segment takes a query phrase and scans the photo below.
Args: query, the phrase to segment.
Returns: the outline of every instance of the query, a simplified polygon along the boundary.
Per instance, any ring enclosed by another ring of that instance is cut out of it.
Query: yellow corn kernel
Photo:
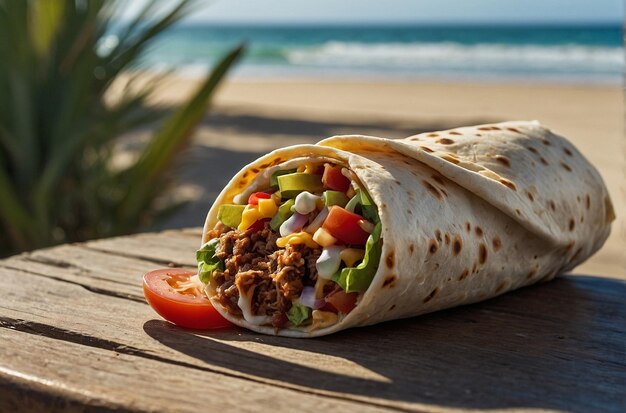
[[[278,247],[283,248],[289,244],[293,245],[300,244],[304,244],[311,248],[317,248],[320,246],[312,239],[311,235],[305,232],[300,232],[292,234],[277,239],[276,244]]]
[[[355,263],[363,259],[364,257],[365,251],[364,249],[346,248],[340,252],[340,256],[342,260],[346,265],[348,267],[354,267]]]
[[[333,245],[337,242],[337,239],[335,238],[323,228],[318,228],[320,229],[317,229],[313,236],[313,240],[318,244],[323,247],[327,247]]]
[[[336,323],[338,319],[338,315],[332,312],[317,310],[313,310],[312,315],[312,328],[315,329],[327,327],[332,325]]]
[[[260,214],[262,218],[270,218],[274,216],[277,212],[278,208],[274,200],[272,199],[259,199],[258,204],[258,209]]]
[[[244,210],[242,214],[242,218],[241,222],[238,227],[238,230],[242,231],[246,230],[259,219],[261,218],[261,214],[256,206],[252,207],[249,204]]]

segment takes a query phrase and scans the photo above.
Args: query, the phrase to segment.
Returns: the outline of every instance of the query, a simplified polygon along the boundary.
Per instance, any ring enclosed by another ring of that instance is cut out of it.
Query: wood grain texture
[[[421,317],[352,330],[317,339],[303,340],[263,336],[239,329],[199,332],[181,330],[159,319],[142,300],[140,277],[148,270],[166,265],[192,266],[200,232],[194,229],[132,236],[36,251],[0,261],[0,411],[183,411],[214,410],[337,411],[391,411],[532,410],[621,412],[625,410],[626,360],[626,282],[595,277],[566,276],[549,283],[525,289],[486,302]]]

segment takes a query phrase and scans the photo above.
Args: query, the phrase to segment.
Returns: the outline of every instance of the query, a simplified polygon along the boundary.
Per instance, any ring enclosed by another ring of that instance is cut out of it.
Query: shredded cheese
[[[238,230],[242,231],[246,230],[257,221],[264,218],[272,218],[278,210],[275,200],[271,199],[259,199],[258,205],[247,205],[242,214],[242,220],[238,227]]]
[[[278,238],[276,241],[276,245],[281,248],[283,248],[289,244],[293,245],[300,244],[304,244],[311,248],[318,248],[319,246],[308,233],[302,231],[296,233],[290,234],[284,237]]]

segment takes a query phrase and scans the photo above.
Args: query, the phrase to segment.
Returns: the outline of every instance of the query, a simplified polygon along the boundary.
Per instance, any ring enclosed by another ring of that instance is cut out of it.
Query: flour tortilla
[[[331,160],[352,170],[378,206],[382,227],[383,250],[378,270],[370,286],[353,311],[334,325],[323,329],[289,328],[278,330],[279,335],[295,337],[311,337],[324,335],[348,328],[418,315],[487,299],[536,282],[549,280],[581,263],[601,247],[609,235],[611,223],[615,217],[607,190],[598,172],[571,143],[535,122],[518,121],[461,128],[417,135],[400,140],[354,135],[328,138],[315,145],[298,145],[277,150],[244,167],[224,189],[209,212],[205,223],[203,243],[207,241],[207,233],[217,224],[217,212],[220,205],[234,202],[235,197],[266,186],[272,172],[283,165],[315,160]],[[215,300],[211,301],[223,316],[238,325],[261,333],[276,334],[274,327],[253,325],[229,313]],[[206,291],[210,299],[214,292]]]

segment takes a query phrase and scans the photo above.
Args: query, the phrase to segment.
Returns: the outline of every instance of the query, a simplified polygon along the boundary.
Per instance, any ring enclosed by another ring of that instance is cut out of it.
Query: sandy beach
[[[194,187],[198,199],[166,223],[165,227],[201,226],[208,208],[219,191],[240,167],[273,148],[298,143],[312,143],[331,135],[353,133],[399,138],[421,132],[503,120],[538,120],[571,140],[600,171],[608,186],[618,217],[609,240],[595,256],[574,271],[579,274],[626,278],[625,238],[624,165],[623,122],[624,108],[621,88],[617,86],[554,85],[550,84],[474,84],[452,83],[306,80],[238,80],[225,83],[214,100],[213,110],[194,137],[193,148],[186,157],[180,172],[180,180]],[[172,78],[162,85],[156,98],[162,104],[173,104],[186,97],[196,83],[189,79]]]

